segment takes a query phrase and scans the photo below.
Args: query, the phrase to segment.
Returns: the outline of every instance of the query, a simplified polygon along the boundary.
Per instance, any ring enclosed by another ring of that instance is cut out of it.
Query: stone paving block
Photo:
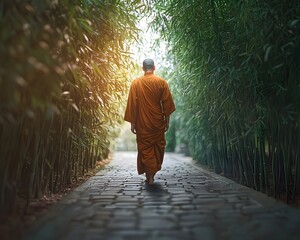
[[[264,213],[266,210],[261,206],[245,206],[241,207],[241,212],[246,214],[249,213],[257,213],[255,214]]]
[[[117,196],[119,193],[119,191],[103,191],[105,192],[101,192],[101,196]]]
[[[192,213],[188,214],[180,216],[180,220],[181,222],[192,221],[203,222],[207,220],[211,217],[211,215],[207,215],[195,213]]]
[[[126,190],[122,191],[122,194],[128,196],[138,196],[140,193],[140,191],[131,191]]]
[[[171,212],[173,208],[173,206],[171,205],[161,205],[158,207],[158,211],[165,212]]]
[[[128,203],[133,203],[131,204],[137,203],[139,202],[139,198],[137,198],[134,196],[118,196],[115,201],[117,202]]]
[[[198,207],[197,206],[189,204],[184,204],[186,205],[179,205],[180,207],[180,209],[187,210],[194,210]]]
[[[219,196],[219,194],[212,193],[205,191],[207,190],[194,189],[190,191],[192,192],[190,193],[194,193],[192,194],[196,195],[196,198],[214,198]]]
[[[172,201],[174,202],[178,201],[191,202],[192,198],[192,196],[188,196],[185,194],[183,195],[176,195],[171,198]]]
[[[171,198],[172,197],[168,195],[162,196],[164,195],[159,195],[155,194],[157,195],[148,195],[142,196],[142,198],[143,196],[142,201],[146,203],[151,201],[155,201],[160,202],[166,204],[164,203],[169,203]]]
[[[224,199],[216,198],[197,198],[193,200],[192,203],[197,204],[214,204],[218,203],[225,204],[225,200]]]
[[[111,210],[109,211],[118,210],[118,208],[115,204],[111,203],[110,205],[105,205],[104,208],[106,210]]]
[[[154,209],[154,211],[160,214],[164,215],[170,212],[170,210],[169,209],[165,209],[160,207],[156,207],[158,208]]]
[[[97,228],[95,227],[102,229],[100,228],[104,228],[107,224],[107,220],[101,219],[102,220],[97,219],[99,220],[93,220],[88,222],[88,226],[91,228]]]
[[[184,190],[176,189],[172,189],[174,190],[170,189],[167,191],[171,194],[177,195],[186,194],[187,192],[183,189]]]
[[[135,209],[139,207],[139,204],[134,204],[126,202],[117,202],[113,205],[120,209]]]
[[[129,219],[135,217],[137,216],[135,215],[139,212],[137,211],[133,211],[130,209],[119,209],[118,211],[114,211],[113,214],[113,216],[114,218],[125,217]]]
[[[108,232],[103,235],[104,237],[105,235],[105,239],[116,240],[114,239],[131,240],[151,240],[152,238],[151,234],[149,232],[142,230],[136,230],[138,229],[133,230],[129,230],[123,229],[124,230],[117,229],[113,231],[115,232]]]
[[[166,218],[161,218],[161,217],[159,218],[150,218],[140,219],[139,224],[139,229],[148,230],[150,229],[155,230],[160,229],[158,230],[165,229],[175,229],[177,228],[177,224],[175,222],[171,221],[170,220]]]
[[[176,230],[166,230],[164,231],[156,232],[153,238],[151,239],[156,240],[154,239],[161,240],[196,240],[195,237],[193,237],[192,233]]]
[[[102,208],[106,206],[111,204],[113,201],[104,200],[100,200],[95,202],[93,201],[92,200],[93,204],[93,208],[98,208],[96,209]]]
[[[122,219],[118,218],[116,219],[114,218],[110,220],[106,227],[108,231],[116,229],[127,229],[125,230],[132,229],[136,229],[137,227],[137,225],[135,219],[130,218],[126,218]]]
[[[157,212],[149,210],[150,209],[142,209],[144,210],[140,212],[139,215],[139,219],[155,218],[157,218],[161,217],[161,214]]]
[[[180,219],[179,223],[182,228],[187,228],[191,229],[197,226],[206,225],[213,225],[213,224],[215,220],[213,216],[211,215],[200,215],[194,216],[196,215],[191,215],[191,217],[187,216],[184,216],[184,217]]]
[[[91,218],[94,219],[106,219],[111,217],[113,213],[111,211],[107,210],[106,210],[103,208],[99,209],[92,209],[95,210],[95,215]]]
[[[93,209],[90,209],[86,211],[80,211],[76,216],[75,215],[73,219],[76,221],[82,221],[86,219],[91,218],[94,216],[95,216],[95,212],[93,211],[91,210]]]
[[[91,195],[90,193],[90,198],[88,199],[96,201],[98,200],[102,201],[103,200],[107,201],[111,201],[116,197],[111,195],[104,196],[106,195],[99,195],[101,194],[97,195],[99,194],[95,195]]]
[[[143,206],[160,206],[166,202],[162,201],[152,201],[150,200],[145,202],[144,201]]]
[[[220,209],[215,212],[215,216],[220,218],[224,217],[222,218],[228,218],[232,217],[241,216],[241,211],[236,209]]]

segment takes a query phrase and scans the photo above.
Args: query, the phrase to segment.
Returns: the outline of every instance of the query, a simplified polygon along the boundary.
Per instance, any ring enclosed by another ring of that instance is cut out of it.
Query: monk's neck
[[[144,75],[147,75],[155,73],[154,72],[150,70],[151,71],[145,71]]]

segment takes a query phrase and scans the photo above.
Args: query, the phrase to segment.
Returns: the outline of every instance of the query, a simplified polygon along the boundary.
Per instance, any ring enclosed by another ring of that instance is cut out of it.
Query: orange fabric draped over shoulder
[[[146,73],[145,75],[133,81],[131,85],[124,119],[129,122],[136,124],[137,144],[138,148],[137,169],[139,174],[148,173],[155,173],[160,170],[163,162],[164,152],[166,143],[165,138],[165,126],[166,128],[165,116],[168,116],[175,111],[175,107],[172,96],[167,83],[165,80],[156,76],[152,73]]]

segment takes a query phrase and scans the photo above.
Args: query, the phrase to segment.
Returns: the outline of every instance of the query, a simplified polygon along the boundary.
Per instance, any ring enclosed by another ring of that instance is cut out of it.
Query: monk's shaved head
[[[143,63],[143,67],[144,71],[151,70],[153,69],[154,71],[154,61],[152,59],[148,58],[144,60]]]

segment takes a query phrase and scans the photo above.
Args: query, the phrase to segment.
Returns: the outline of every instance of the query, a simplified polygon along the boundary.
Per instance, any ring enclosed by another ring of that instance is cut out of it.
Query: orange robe
[[[168,116],[175,111],[175,106],[167,82],[163,79],[156,76],[152,73],[146,73],[145,75],[134,80],[131,85],[124,119],[129,122],[136,124],[136,137],[138,150],[137,165],[138,174],[148,173],[153,174],[160,170],[163,162],[164,152],[166,143],[165,138],[165,126],[166,128],[165,116]]]

